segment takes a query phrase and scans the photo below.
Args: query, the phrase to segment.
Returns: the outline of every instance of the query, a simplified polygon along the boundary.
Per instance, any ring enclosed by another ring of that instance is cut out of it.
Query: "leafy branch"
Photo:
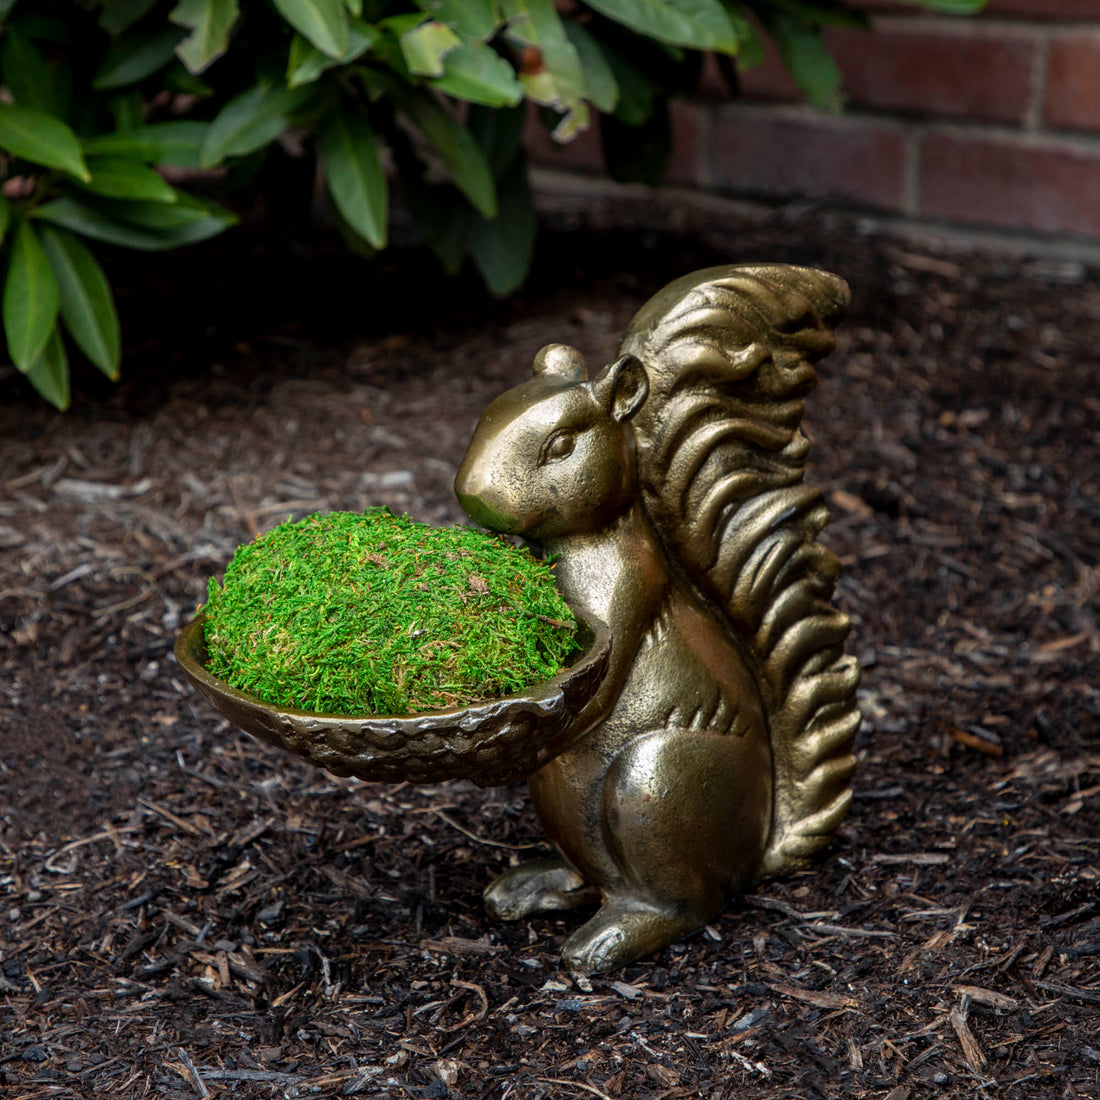
[[[835,0],[466,0],[0,0],[0,268],[3,327],[10,359],[44,398],[63,409],[69,402],[69,351],[74,347],[112,380],[120,371],[119,322],[108,280],[93,250],[103,245],[150,250],[172,249],[217,235],[237,222],[234,212],[176,185],[189,171],[221,174],[227,183],[248,178],[278,180],[281,150],[291,143],[318,161],[339,223],[353,243],[368,255],[386,246],[390,187],[397,186],[426,240],[450,272],[469,258],[495,294],[507,294],[523,283],[533,254],[535,218],[522,139],[529,103],[537,105],[557,142],[568,142],[598,119],[612,176],[657,183],[669,152],[668,98],[695,85],[703,50],[746,66],[763,54],[753,26],[763,26],[810,101],[837,108],[841,76],[820,43],[821,27],[862,20]],[[975,11],[982,0],[922,0],[928,8],[956,12]]]

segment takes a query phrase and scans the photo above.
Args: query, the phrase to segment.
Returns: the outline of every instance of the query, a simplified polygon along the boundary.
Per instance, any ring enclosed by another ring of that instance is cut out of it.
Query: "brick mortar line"
[[[908,239],[941,241],[961,249],[995,251],[1020,257],[1076,261],[1100,269],[1100,242],[1095,238],[1069,232],[1051,233],[1027,229],[1015,230],[960,220],[955,221],[928,216],[912,218],[875,212],[855,213],[856,224],[866,226],[871,232],[886,233]]]
[[[767,103],[756,102],[751,103],[740,100],[731,100],[726,102],[712,103],[715,110],[760,117],[775,117],[788,121],[818,123],[834,126],[839,129],[847,127],[856,119],[874,124],[880,124],[884,128],[897,129],[903,125],[903,121],[892,115],[880,115],[854,110],[848,110],[834,114],[806,104],[781,102]]]
[[[1030,21],[999,17],[987,18],[983,16],[950,18],[950,17],[891,15],[887,17],[873,17],[869,34],[873,35],[878,30],[888,30],[901,33],[939,33],[956,39],[1003,35],[1014,38],[1030,39],[1077,31],[1100,33],[1100,18],[1093,20],[1077,20],[1071,23],[1057,22],[1048,20]]]
[[[698,188],[710,190],[713,186],[714,175],[712,160],[715,103],[705,100],[696,102],[698,134],[695,158],[694,173]]]
[[[764,119],[771,117],[787,122],[802,123],[840,131],[875,130],[908,133],[916,131],[926,134],[943,132],[983,140],[989,140],[1031,149],[1040,148],[1100,152],[1100,131],[1079,131],[1066,128],[1027,129],[998,122],[957,121],[938,117],[917,118],[855,108],[839,114],[828,114],[808,105],[781,103],[747,103],[735,100],[725,103],[697,100],[700,106],[749,118]],[[712,128],[708,127],[707,136],[710,142]]]
[[[1073,152],[1086,152],[1100,155],[1100,133],[1091,132],[1071,133],[1047,130],[1031,131],[994,124],[986,126],[978,126],[971,123],[956,123],[938,120],[919,123],[928,136],[942,134],[982,141],[1034,151]]]
[[[911,132],[904,135],[904,151],[905,161],[903,166],[902,189],[902,208],[905,215],[917,217],[921,208],[921,192],[920,183],[923,154],[923,132],[921,128],[914,127]]]
[[[535,168],[531,176],[537,202],[552,208],[556,197],[572,203],[577,199],[622,198],[640,202],[668,203],[720,217],[736,217],[754,221],[770,220],[785,211],[807,208],[838,211],[852,218],[855,225],[868,227],[869,231],[903,238],[938,238],[957,248],[993,250],[1017,256],[1046,257],[1077,260],[1100,269],[1100,239],[1067,232],[1047,233],[1035,230],[1014,230],[949,219],[892,214],[850,202],[821,200],[761,201],[689,188],[663,186],[655,190],[639,184],[618,184],[608,179],[554,169]]]
[[[1100,33],[1100,18],[1063,20],[1039,17],[1031,19],[1000,16],[992,17],[981,15],[962,17],[892,14],[886,15],[872,13],[870,35],[879,29],[889,29],[907,33],[945,32],[952,37],[980,37],[988,34],[1006,34],[1012,37],[1030,38],[1037,36],[1050,36],[1078,32]]]
[[[1051,36],[1047,35],[1039,44],[1030,75],[1029,101],[1025,110],[1022,122],[1023,128],[1028,131],[1039,132],[1042,127],[1050,63],[1051,45]]]

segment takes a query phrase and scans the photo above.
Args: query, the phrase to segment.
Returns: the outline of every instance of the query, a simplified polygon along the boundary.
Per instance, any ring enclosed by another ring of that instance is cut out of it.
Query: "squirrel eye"
[[[558,431],[551,436],[544,446],[541,457],[542,463],[564,459],[570,455],[574,450],[576,438],[575,433],[571,431]]]

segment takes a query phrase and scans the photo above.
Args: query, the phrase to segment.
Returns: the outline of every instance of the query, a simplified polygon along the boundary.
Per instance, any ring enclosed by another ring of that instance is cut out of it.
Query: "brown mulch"
[[[510,303],[487,303],[471,280],[445,283],[417,251],[399,251],[371,266],[333,252],[293,255],[266,245],[216,242],[177,256],[114,260],[130,356],[117,391],[84,374],[73,411],[63,417],[36,403],[9,369],[0,382],[0,1094],[7,1097],[490,1097],[494,1098],[1087,1097],[1100,1096],[1100,275],[1071,264],[953,253],[866,235],[849,221],[812,217],[751,223],[644,207],[632,233],[597,215],[554,215],[534,285]],[[848,277],[854,308],[810,405],[814,481],[826,487],[835,517],[826,538],[847,562],[840,597],[855,621],[852,644],[866,668],[856,805],[813,872],[759,886],[705,930],[618,974],[584,980],[559,969],[557,952],[576,914],[499,925],[484,917],[479,895],[493,874],[541,838],[523,788],[382,786],[336,779],[246,739],[180,684],[170,645],[235,545],[292,514],[384,504],[434,523],[461,520],[450,483],[475,418],[492,395],[519,380],[541,344],[567,340],[601,363],[639,303],[667,279],[707,264],[757,258],[819,263]]]

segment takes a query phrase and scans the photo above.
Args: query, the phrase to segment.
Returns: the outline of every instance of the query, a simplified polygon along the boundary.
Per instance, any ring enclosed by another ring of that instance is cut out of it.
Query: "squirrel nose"
[[[492,502],[479,494],[462,492],[456,489],[459,502],[468,515],[480,526],[501,533],[518,533],[518,525],[500,507],[494,507]]]
[[[457,493],[459,502],[468,515],[480,526],[493,530],[498,530],[495,522],[496,516],[492,509],[484,505],[481,499],[475,495],[463,493]]]
[[[478,471],[475,464],[464,461],[457,474],[454,487],[459,502],[468,515],[479,525],[488,529],[504,533],[515,533],[517,529],[515,521],[508,516],[503,494],[482,471]]]

